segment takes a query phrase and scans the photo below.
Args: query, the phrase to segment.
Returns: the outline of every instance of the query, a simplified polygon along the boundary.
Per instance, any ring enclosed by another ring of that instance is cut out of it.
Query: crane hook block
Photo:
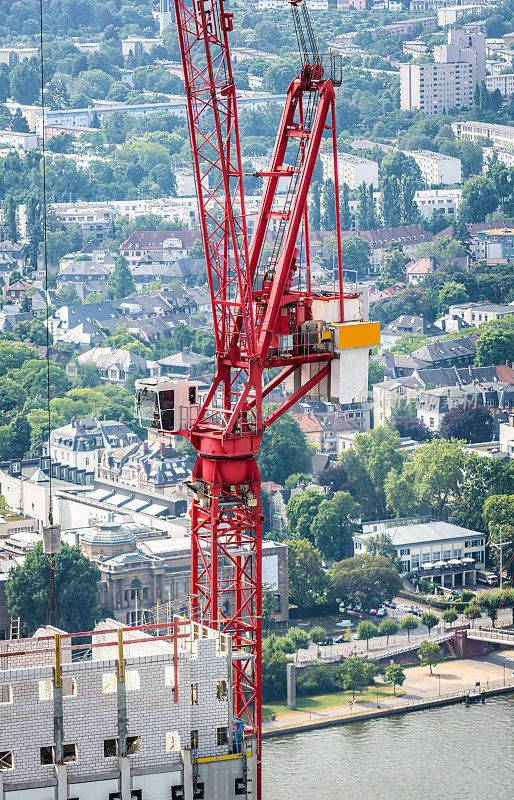
[[[61,525],[51,525],[43,528],[43,552],[48,555],[54,555],[60,550],[61,544]]]

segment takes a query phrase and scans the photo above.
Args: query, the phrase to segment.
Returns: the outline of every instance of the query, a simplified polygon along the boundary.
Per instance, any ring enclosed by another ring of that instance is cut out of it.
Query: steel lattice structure
[[[181,431],[199,452],[192,479],[192,614],[232,634],[234,658],[233,683],[234,716],[256,735],[260,751],[261,709],[262,526],[260,478],[256,457],[264,430],[328,374],[333,352],[313,347],[300,326],[311,318],[307,197],[323,134],[331,132],[335,154],[334,59],[324,64],[316,49],[305,6],[292,6],[303,65],[300,73],[290,84],[268,172],[258,173],[266,180],[261,202],[249,242],[244,196],[236,95],[228,42],[233,16],[224,10],[223,0],[174,0],[177,26],[185,80],[191,146],[216,343],[216,371],[209,392],[196,417],[183,422]],[[263,400],[284,380],[292,377],[307,364],[310,376],[283,403],[264,419]],[[342,272],[339,223],[337,227],[339,291],[334,293],[343,314]],[[286,176],[290,186],[281,208],[277,207],[277,183]],[[280,375],[264,385],[264,370],[280,366]],[[336,216],[339,222],[339,193],[336,157],[334,163]],[[266,242],[272,243],[272,255],[267,261],[262,253]],[[260,797],[260,773],[251,797]],[[302,244],[306,263],[298,263]]]

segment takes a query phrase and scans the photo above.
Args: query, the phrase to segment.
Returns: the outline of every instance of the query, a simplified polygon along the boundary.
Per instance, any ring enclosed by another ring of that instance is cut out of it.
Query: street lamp
[[[441,675],[439,674],[437,675],[438,679],[438,689],[439,697],[441,697],[441,689],[440,685]]]
[[[377,709],[379,708],[378,691],[379,691],[378,682],[376,685],[376,705]]]
[[[503,681],[504,687],[506,684],[506,663],[507,662],[503,661]]]

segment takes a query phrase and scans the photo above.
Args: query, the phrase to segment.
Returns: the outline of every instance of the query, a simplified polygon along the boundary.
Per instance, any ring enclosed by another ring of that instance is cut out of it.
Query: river
[[[514,693],[467,707],[463,704],[405,714],[398,716],[297,734],[263,741],[263,800],[484,800],[514,797]]]

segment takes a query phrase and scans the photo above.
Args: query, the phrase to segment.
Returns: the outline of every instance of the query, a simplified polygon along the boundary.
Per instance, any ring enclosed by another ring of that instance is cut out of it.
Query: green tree
[[[378,628],[372,621],[362,620],[357,627],[357,632],[358,638],[362,640],[366,640],[366,649],[370,648],[369,647],[369,639],[378,636]]]
[[[380,517],[385,517],[386,510],[385,480],[391,469],[401,469],[403,461],[399,449],[401,442],[399,435],[388,428],[380,426],[364,434],[356,435],[354,442],[354,448],[341,455],[341,464],[350,476],[356,491],[352,493],[363,509],[373,506]]]
[[[440,427],[440,435],[445,438],[462,440],[470,443],[491,441],[493,434],[494,422],[492,413],[485,406],[468,404],[458,404],[449,409],[444,415]]]
[[[408,639],[410,642],[410,634],[411,630],[416,630],[419,626],[418,620],[412,615],[407,615],[401,620],[400,625],[401,629],[407,630]]]
[[[496,624],[497,618],[504,599],[503,592],[498,589],[494,590],[477,597],[477,604],[483,608],[487,613],[491,620],[492,626],[494,628]]]
[[[314,182],[311,186],[311,202],[309,210],[309,219],[310,227],[315,231],[319,231],[321,228],[321,190],[318,182]]]
[[[39,98],[41,87],[41,82],[39,66],[36,57],[23,60],[13,67],[10,73],[10,95],[16,101],[22,104],[32,104]]]
[[[500,553],[499,546],[501,537],[503,555],[502,560],[503,565],[510,564],[506,568],[509,575],[514,575],[514,565],[511,560],[514,555],[514,494],[503,494],[501,495],[491,495],[485,500],[483,512],[484,520],[487,526],[489,534],[488,542],[490,558],[498,574],[500,570]]]
[[[382,289],[389,287],[397,283],[406,281],[406,260],[401,247],[385,251],[382,257],[380,271],[380,277],[377,283],[378,287]]]
[[[18,241],[18,233],[16,219],[16,204],[12,194],[5,195],[4,206],[4,216],[3,229],[5,237],[6,238],[16,242]]]
[[[390,177],[385,177],[382,182],[380,201],[380,214],[384,224],[387,227],[396,227],[400,225],[402,213],[401,204],[402,200],[400,180],[395,176]]]
[[[386,635],[386,646],[390,645],[389,644],[389,638],[392,634],[393,637],[398,631],[400,626],[397,620],[392,618],[388,619],[385,619],[381,621],[378,627],[378,635]]]
[[[367,537],[365,542],[366,550],[368,553],[374,556],[382,556],[386,558],[394,564],[396,564],[397,558],[397,553],[396,548],[391,538],[387,532],[383,531],[383,532]]]
[[[488,497],[495,495],[509,495],[514,485],[514,463],[513,459],[505,460],[484,458],[472,453],[466,461],[464,470],[461,490],[455,500],[451,521],[463,527],[477,531],[488,532],[488,524],[483,517],[484,505]]]
[[[305,473],[295,473],[288,476],[283,487],[287,490],[292,490],[297,488],[301,483],[305,486],[311,482],[312,478],[311,476]]]
[[[459,216],[464,222],[473,223],[484,222],[488,214],[492,213],[497,209],[499,200],[493,183],[486,175],[479,175],[465,182],[462,188],[462,202],[459,211]]]
[[[382,365],[372,359],[370,359],[368,363],[368,389],[371,391],[374,385],[383,381],[385,373]]]
[[[321,505],[324,501],[324,496],[321,492],[313,490],[308,490],[302,493],[292,495],[286,506],[287,527],[289,534],[293,537],[298,539],[305,538],[315,544],[314,538],[311,534],[311,526]]]
[[[273,592],[273,587],[267,583],[263,583],[262,588],[262,628],[267,631],[269,636],[270,629],[273,625],[274,621],[274,615],[276,611],[276,603],[275,596]]]
[[[116,261],[115,267],[108,279],[108,285],[112,287],[115,297],[120,298],[126,297],[134,293],[135,289],[134,281],[128,267],[128,262],[121,254]]]
[[[366,183],[364,182],[359,185],[358,190],[357,222],[357,226],[358,230],[368,230],[368,213],[369,201]]]
[[[341,598],[347,606],[350,603],[359,604],[366,610],[386,600],[391,600],[401,589],[401,581],[397,570],[388,559],[381,556],[375,556],[364,554],[349,558],[335,564],[331,573],[332,593],[334,597]]]
[[[306,608],[314,604],[317,597],[324,591],[326,584],[326,579],[321,562],[321,553],[306,539],[292,539],[287,542],[288,546],[289,572],[289,585],[290,599],[293,604],[297,605],[300,613]]]
[[[355,234],[352,234],[342,239],[341,248],[342,261],[344,266],[351,270],[356,270],[359,278],[368,274],[370,269],[370,256],[371,252],[370,247],[367,241]]]
[[[429,636],[430,636],[432,628],[436,626],[439,622],[439,617],[432,612],[424,612],[421,617],[421,621],[424,626],[428,628]]]
[[[473,628],[473,623],[475,619],[481,617],[481,610],[479,606],[476,602],[471,602],[464,610],[464,616],[471,621],[471,625]]]
[[[325,230],[335,230],[335,208],[334,201],[335,193],[334,180],[328,179],[323,182],[322,197],[323,215],[322,219]]]
[[[94,564],[76,548],[63,543],[60,550],[55,557],[55,577],[57,601],[61,628],[69,631],[82,630],[91,630],[98,619],[98,588],[100,573],[98,567]],[[46,620],[50,576],[49,571],[48,556],[43,553],[42,543],[38,543],[34,549],[28,553],[23,564],[15,567],[10,570],[6,586],[6,595],[9,614],[13,617],[20,617],[24,634],[31,636],[38,626],[45,624]]]
[[[331,499],[323,499],[318,508],[316,515],[312,521],[310,529],[315,546],[320,550],[327,559],[339,560],[353,552],[352,537],[358,530],[358,522],[360,518],[360,506],[349,493],[340,491],[335,493]]]
[[[456,609],[452,608],[447,608],[449,609],[444,610],[442,614],[442,618],[445,623],[450,625],[454,622],[458,620],[459,615]]]
[[[341,229],[345,231],[350,230],[352,219],[349,204],[349,189],[348,184],[344,182],[341,188],[340,211],[340,221]]]
[[[410,354],[427,343],[426,337],[414,334],[405,334],[395,341],[394,345],[390,348],[392,353]]]
[[[374,676],[376,668],[374,664],[355,657],[349,659],[343,664],[337,667],[334,671],[335,679],[342,690],[351,691],[355,700],[355,691],[361,691],[374,683]]]
[[[285,414],[267,428],[263,436],[257,460],[261,476],[263,481],[274,481],[282,486],[291,473],[308,472],[310,465],[310,457],[306,439],[300,427],[290,414]]]
[[[263,700],[266,702],[273,700],[282,698],[285,694],[286,680],[286,674],[288,659],[284,651],[277,647],[275,637],[270,637],[264,640],[262,650],[262,678]]]
[[[435,642],[430,642],[425,640],[421,644],[418,652],[422,659],[421,664],[430,666],[430,674],[433,674],[432,667],[444,661],[444,656],[439,645]]]
[[[414,225],[419,219],[419,211],[416,203],[414,197],[416,189],[416,185],[412,178],[404,176],[401,181],[400,189],[401,193],[400,197],[401,219],[403,225]]]
[[[466,288],[462,283],[454,281],[446,281],[438,293],[438,301],[440,313],[445,315],[448,311],[450,306],[453,305],[468,302],[469,298]]]
[[[59,291],[59,295],[62,300],[68,305],[79,305],[83,302],[80,299],[74,284],[70,283],[63,286]]]
[[[393,683],[393,693],[396,694],[396,685],[401,687],[405,681],[406,677],[404,669],[400,664],[391,663],[386,669],[384,674],[384,678],[387,683]]]
[[[404,470],[405,478],[412,480],[418,500],[433,507],[439,519],[443,517],[446,507],[459,493],[463,479],[464,469],[468,456],[464,450],[461,443],[454,440],[438,439],[417,448],[411,461],[406,463]]]
[[[514,360],[514,314],[506,316],[504,319],[487,322],[480,327],[479,336],[477,343],[477,365],[482,366],[500,365]]]

